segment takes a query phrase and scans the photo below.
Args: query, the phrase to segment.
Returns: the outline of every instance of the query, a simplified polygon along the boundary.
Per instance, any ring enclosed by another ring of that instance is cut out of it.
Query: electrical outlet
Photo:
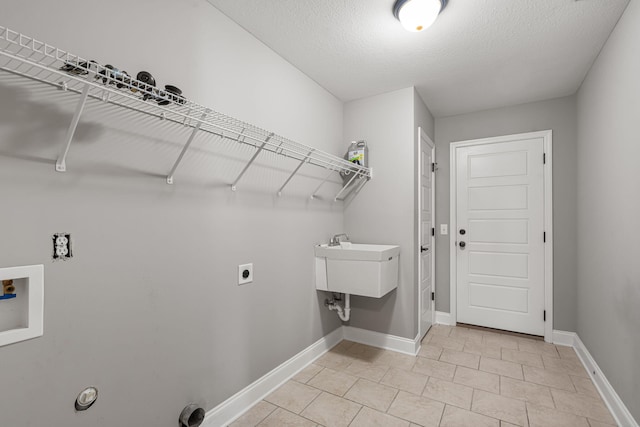
[[[238,284],[241,285],[253,282],[253,263],[243,264],[238,266]]]
[[[69,259],[73,256],[72,251],[71,239],[71,235],[67,233],[57,233],[53,235],[53,260],[65,260]]]

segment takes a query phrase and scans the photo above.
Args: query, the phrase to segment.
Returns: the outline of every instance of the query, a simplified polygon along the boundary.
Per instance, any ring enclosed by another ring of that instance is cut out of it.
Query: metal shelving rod
[[[355,172],[353,177],[349,180],[347,184],[345,184],[342,188],[336,195],[334,198],[334,202],[340,200],[339,197],[345,190],[345,189],[351,185],[351,184],[359,174],[359,172]]]
[[[201,116],[200,120],[193,129],[191,134],[188,139],[179,156],[173,166],[167,177],[167,184],[173,184],[174,173],[179,165],[194,139],[207,115],[210,113],[210,110],[206,110]]]
[[[66,172],[66,160],[71,144],[74,135],[89,94],[90,85],[86,84],[82,92],[81,97],[78,103],[71,123],[68,129],[65,139],[65,147],[62,153],[58,158],[56,162],[56,171],[61,172]]]
[[[321,182],[317,187],[313,193],[311,194],[310,199],[314,200],[321,188],[328,180],[335,171],[336,170],[331,170],[327,175]]]
[[[244,174],[252,164],[260,153],[268,143],[269,141],[274,135],[275,134],[271,133],[262,144],[254,154],[249,161],[245,166],[231,186],[232,191],[236,191],[236,186],[237,184]]]
[[[284,189],[288,184],[290,181],[296,174],[303,165],[304,163],[308,161],[309,158],[314,151],[313,149],[312,149],[305,158],[302,159],[302,160],[287,179],[277,192],[278,196],[281,196]]]

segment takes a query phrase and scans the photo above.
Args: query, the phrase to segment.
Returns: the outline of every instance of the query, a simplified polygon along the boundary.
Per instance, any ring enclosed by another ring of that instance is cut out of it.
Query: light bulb
[[[406,30],[413,32],[418,32],[427,28],[433,24],[437,18],[442,8],[442,4],[441,0],[407,0],[400,8],[397,15],[398,19]]]

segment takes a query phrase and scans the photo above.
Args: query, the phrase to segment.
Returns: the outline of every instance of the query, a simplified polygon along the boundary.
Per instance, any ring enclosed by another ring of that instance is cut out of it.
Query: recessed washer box
[[[39,265],[0,268],[0,282],[4,280],[12,280],[15,287],[15,297],[10,299],[0,299],[0,346],[7,345],[38,337],[43,336],[44,304],[44,265]]]
[[[337,246],[319,245],[315,246],[316,266],[316,288],[320,290],[379,298],[396,288],[398,284],[398,263],[400,247],[395,245],[356,244],[346,242]]]

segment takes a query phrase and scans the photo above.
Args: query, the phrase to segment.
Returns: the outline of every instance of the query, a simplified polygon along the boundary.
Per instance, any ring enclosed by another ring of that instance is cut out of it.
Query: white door
[[[420,245],[418,249],[419,257],[419,317],[420,337],[424,336],[432,325],[434,320],[434,302],[431,295],[435,293],[434,284],[434,239],[432,231],[434,221],[435,179],[434,166],[435,147],[433,143],[423,131],[419,128],[419,201],[418,205],[419,225],[419,241]]]
[[[541,137],[537,137],[494,143],[456,147],[456,229],[450,231],[456,234],[457,322],[538,335],[545,335],[545,266],[544,237],[545,189],[543,157],[545,140]]]

